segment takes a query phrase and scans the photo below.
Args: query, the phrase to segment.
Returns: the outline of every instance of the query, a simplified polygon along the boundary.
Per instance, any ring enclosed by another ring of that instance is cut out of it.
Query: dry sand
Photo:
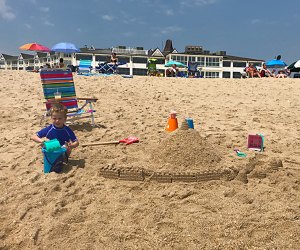
[[[0,249],[299,249],[300,235],[300,122],[300,92],[298,79],[179,79],[147,77],[137,77],[126,79],[119,76],[107,77],[96,77],[74,76],[78,97],[99,97],[96,107],[96,126],[92,127],[88,121],[82,121],[72,126],[81,144],[122,139],[129,136],[138,136],[143,142],[126,146],[122,144],[105,146],[79,147],[73,152],[69,165],[62,174],[51,173],[44,176],[41,149],[30,140],[30,136],[40,129],[39,121],[44,109],[42,91],[39,74],[13,71],[0,71],[0,97],[1,115],[0,132]],[[160,183],[150,178],[140,181],[128,181],[104,178],[99,170],[108,165],[119,169],[134,168],[143,169],[152,173],[167,172],[172,173],[228,169],[234,174],[234,178],[190,183],[182,182]],[[179,123],[187,116],[193,117],[195,130],[166,133],[165,128],[170,110],[177,110]],[[265,134],[265,153],[248,151],[246,147],[247,134],[252,132]],[[238,158],[233,148],[238,148],[247,154],[246,158]]]

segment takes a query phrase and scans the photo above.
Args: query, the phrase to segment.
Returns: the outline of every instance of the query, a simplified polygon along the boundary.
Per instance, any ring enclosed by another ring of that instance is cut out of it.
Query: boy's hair
[[[63,113],[66,117],[67,115],[67,108],[63,105],[59,103],[56,103],[52,105],[50,109],[50,115],[52,116],[53,113]]]

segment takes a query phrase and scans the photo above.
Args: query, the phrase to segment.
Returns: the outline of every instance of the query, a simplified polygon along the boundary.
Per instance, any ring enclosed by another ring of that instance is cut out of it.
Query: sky
[[[298,24],[300,20],[300,0],[294,0],[189,0],[37,0],[0,0],[0,53],[18,55],[21,51],[17,48],[26,43],[36,42],[51,48],[55,44],[61,42],[73,42],[77,47],[92,46],[99,48],[109,48],[122,45],[129,47],[143,47],[147,49],[163,48],[166,40],[171,39],[174,46],[179,52],[183,52],[186,45],[196,45],[212,52],[223,50],[230,55],[266,60],[274,59],[278,54],[288,64],[300,59],[300,32]]]

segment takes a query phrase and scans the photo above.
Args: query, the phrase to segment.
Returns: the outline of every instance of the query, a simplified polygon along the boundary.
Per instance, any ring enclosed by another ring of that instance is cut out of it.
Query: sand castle
[[[124,168],[113,166],[105,166],[101,168],[100,175],[109,178],[124,180],[131,180],[142,181],[146,179],[153,180],[159,182],[200,182],[212,180],[218,180],[222,179],[229,180],[234,178],[234,172],[228,168],[221,168],[219,164],[221,160],[221,153],[212,145],[205,138],[201,137],[199,132],[193,129],[186,129],[184,126],[172,133],[164,140],[159,144],[151,154],[151,157],[153,164],[162,166],[162,170],[159,171],[151,169],[137,168]]]

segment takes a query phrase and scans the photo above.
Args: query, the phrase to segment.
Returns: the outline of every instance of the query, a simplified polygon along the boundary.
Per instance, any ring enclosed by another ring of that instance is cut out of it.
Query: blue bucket
[[[44,173],[50,173],[51,171],[51,169],[55,162],[58,158],[59,157],[65,153],[67,149],[63,147],[55,151],[49,152],[45,149],[43,147],[42,151],[44,156]]]
[[[187,118],[185,119],[188,125],[189,130],[190,129],[194,129],[194,125],[193,120],[192,118]]]

